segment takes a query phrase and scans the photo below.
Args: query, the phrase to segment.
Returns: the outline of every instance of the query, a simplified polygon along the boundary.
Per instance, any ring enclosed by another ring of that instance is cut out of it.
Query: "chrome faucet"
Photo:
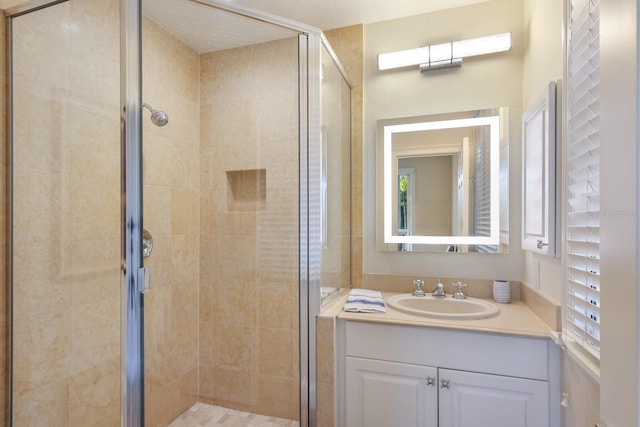
[[[437,288],[433,291],[432,296],[435,298],[445,298],[446,296],[443,285],[440,280],[439,278],[436,287]]]
[[[423,297],[425,296],[425,292],[423,291],[422,286],[424,286],[424,281],[422,280],[417,279],[412,282],[412,283],[416,288],[412,294],[414,296],[419,297]]]
[[[455,286],[456,290],[452,296],[452,298],[457,299],[466,299],[466,295],[462,292],[462,289],[468,287],[467,283],[457,282],[455,283],[451,283],[451,286]]]

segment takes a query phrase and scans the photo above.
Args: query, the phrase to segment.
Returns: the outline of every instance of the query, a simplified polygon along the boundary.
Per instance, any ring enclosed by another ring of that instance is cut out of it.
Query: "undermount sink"
[[[467,320],[480,319],[492,317],[499,313],[499,308],[494,304],[490,302],[473,298],[461,299],[454,299],[449,296],[445,298],[435,298],[430,295],[422,297],[417,297],[410,294],[399,294],[388,298],[387,302],[392,307],[406,313],[434,318],[457,320]]]

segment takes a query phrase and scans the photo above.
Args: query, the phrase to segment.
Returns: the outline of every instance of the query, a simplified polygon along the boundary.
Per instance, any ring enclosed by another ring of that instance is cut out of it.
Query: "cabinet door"
[[[352,357],[346,357],[346,418],[348,427],[437,427],[437,368]]]
[[[552,256],[555,254],[555,209],[556,141],[556,87],[555,82],[551,82],[544,100],[525,113],[523,117],[523,164],[522,187],[522,249]]]
[[[549,427],[549,387],[546,381],[534,380],[468,372],[439,369],[439,427]]]

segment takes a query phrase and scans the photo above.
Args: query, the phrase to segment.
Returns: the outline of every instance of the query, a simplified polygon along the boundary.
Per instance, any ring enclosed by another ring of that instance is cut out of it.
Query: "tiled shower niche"
[[[249,212],[266,211],[267,206],[266,199],[266,169],[253,169],[249,170],[242,170],[226,171],[227,186],[226,197],[226,206],[227,212]]]

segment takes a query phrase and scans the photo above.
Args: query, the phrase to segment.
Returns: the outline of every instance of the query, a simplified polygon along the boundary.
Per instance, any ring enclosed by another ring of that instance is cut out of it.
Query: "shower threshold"
[[[265,427],[298,427],[299,423],[295,421],[245,412],[198,402],[186,411],[170,424],[170,427],[246,427],[262,426]]]

